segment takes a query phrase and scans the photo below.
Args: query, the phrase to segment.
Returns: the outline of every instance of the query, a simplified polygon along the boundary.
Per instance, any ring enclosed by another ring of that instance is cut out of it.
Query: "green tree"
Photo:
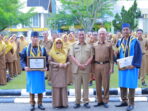
[[[60,0],[61,4],[62,4],[62,8],[59,12],[58,14],[51,15],[49,19],[49,24],[51,27],[52,28],[56,25],[61,23],[62,26],[64,22],[64,25],[75,25],[80,24],[78,25],[82,26],[85,31],[89,31],[92,30],[93,27],[97,20],[97,19],[101,18],[105,15],[112,15],[112,7],[115,0]],[[58,26],[57,28],[59,28]]]
[[[74,18],[73,16],[67,14],[63,11],[64,12],[61,12],[57,14],[51,14],[49,18],[49,27],[54,30],[60,29],[62,26],[67,26],[68,27],[72,25],[73,24],[77,24],[77,22]]]
[[[124,6],[123,6],[119,15],[118,12],[115,16],[115,19],[113,21],[113,25],[115,29],[115,31],[120,30],[121,32],[121,25],[124,23],[129,23],[131,25],[131,29],[133,30],[137,28],[138,22],[138,18],[141,17],[141,13],[140,9],[138,9],[136,0],[135,0],[132,6],[127,10],[125,10]]]
[[[34,15],[33,10],[33,8],[31,9],[26,13],[24,13],[20,11],[23,7],[23,3],[22,5],[19,0],[0,0],[0,31],[2,31],[7,28],[11,26],[16,25],[22,23],[20,24],[28,25],[29,23],[30,16],[31,17]]]

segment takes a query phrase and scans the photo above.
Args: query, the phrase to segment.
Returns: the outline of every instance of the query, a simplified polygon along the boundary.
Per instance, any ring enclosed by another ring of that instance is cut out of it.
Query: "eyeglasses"
[[[56,44],[62,44],[62,42],[56,42]]]

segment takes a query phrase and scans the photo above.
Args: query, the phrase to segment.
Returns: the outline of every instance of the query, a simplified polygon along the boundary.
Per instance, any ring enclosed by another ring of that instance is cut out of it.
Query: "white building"
[[[20,0],[21,3],[23,3],[24,7],[20,10],[25,13],[31,8],[34,8],[34,12],[36,13],[30,20],[30,24],[27,26],[20,24],[19,24],[16,26],[14,26],[8,29],[11,32],[18,33],[19,36],[19,33],[22,33],[26,35],[26,36],[30,36],[31,31],[47,31],[49,30],[48,23],[48,18],[50,15],[50,13],[55,13],[56,11],[56,4],[55,0]]]

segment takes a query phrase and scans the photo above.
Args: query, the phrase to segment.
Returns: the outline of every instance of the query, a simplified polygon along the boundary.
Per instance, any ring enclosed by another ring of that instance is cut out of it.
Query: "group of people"
[[[137,31],[137,38],[131,35],[130,24],[124,23],[122,26],[122,36],[109,36],[105,28],[100,28],[97,33],[87,33],[86,35],[84,31],[80,31],[76,34],[72,32],[69,34],[64,33],[60,37],[55,33],[51,34],[53,40],[49,40],[47,31],[43,33],[44,40],[39,41],[39,32],[31,32],[31,43],[27,45],[23,49],[19,54],[20,58],[21,67],[26,71],[26,76],[27,80],[26,85],[27,92],[29,92],[30,96],[31,111],[35,111],[35,94],[38,94],[38,108],[42,110],[46,110],[42,103],[43,96],[43,92],[45,92],[45,75],[52,86],[52,90],[53,108],[68,108],[68,102],[67,85],[73,83],[75,90],[75,98],[76,98],[74,107],[75,109],[81,107],[81,101],[83,101],[85,108],[90,108],[89,101],[89,84],[92,80],[96,80],[96,84],[97,104],[93,106],[96,107],[103,105],[106,108],[108,108],[109,97],[110,79],[111,75],[114,71],[114,65],[117,61],[115,60],[131,56],[133,56],[132,64],[118,71],[119,79],[119,84],[121,95],[122,102],[115,107],[120,107],[127,106],[127,111],[130,111],[134,109],[134,102],[135,90],[138,86],[138,78],[142,76],[142,84],[146,85],[144,77],[146,73],[147,73],[145,69],[147,65],[145,61],[146,61],[147,57],[148,43],[142,36],[143,30],[139,29]],[[32,57],[40,57],[45,56],[46,58],[47,68],[40,70],[31,70],[27,64],[27,58],[31,56]],[[83,96],[81,96],[81,90],[83,85]],[[3,44],[3,39],[1,39],[1,44]],[[0,59],[5,56],[0,55]],[[101,91],[103,86],[104,92]],[[0,69],[1,73],[3,71]]]
[[[20,57],[19,53],[23,50],[24,46],[25,48],[28,44],[28,42],[26,41],[24,36],[21,36],[20,39],[17,39],[17,36],[14,34],[9,37],[3,36],[5,35],[0,35],[0,86],[6,85],[9,80],[11,80],[18,75],[20,75],[22,70],[21,66],[20,65]]]

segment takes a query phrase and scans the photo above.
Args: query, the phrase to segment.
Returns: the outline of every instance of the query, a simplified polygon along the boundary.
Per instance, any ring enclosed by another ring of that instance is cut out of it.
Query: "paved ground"
[[[81,108],[77,109],[77,111],[126,111],[126,107],[118,108],[117,108],[113,105],[118,104],[120,103],[118,102],[111,102],[109,103],[110,107],[107,109],[106,110],[103,106],[95,108],[92,106],[97,103],[92,102],[91,104],[90,102],[91,107],[90,109],[86,109],[82,106]],[[0,111],[30,111],[29,109],[30,105],[28,104],[15,104],[1,103],[0,106]],[[45,111],[59,111],[57,110],[64,111],[75,111],[75,109],[73,109],[73,107],[74,103],[70,103],[69,106],[69,108],[65,109],[54,109],[53,110],[52,105],[51,103],[47,103],[43,105],[47,108],[46,109]],[[148,102],[136,102],[135,105],[135,109],[132,111],[148,111]],[[41,110],[38,110],[36,107],[36,111],[39,111]]]

